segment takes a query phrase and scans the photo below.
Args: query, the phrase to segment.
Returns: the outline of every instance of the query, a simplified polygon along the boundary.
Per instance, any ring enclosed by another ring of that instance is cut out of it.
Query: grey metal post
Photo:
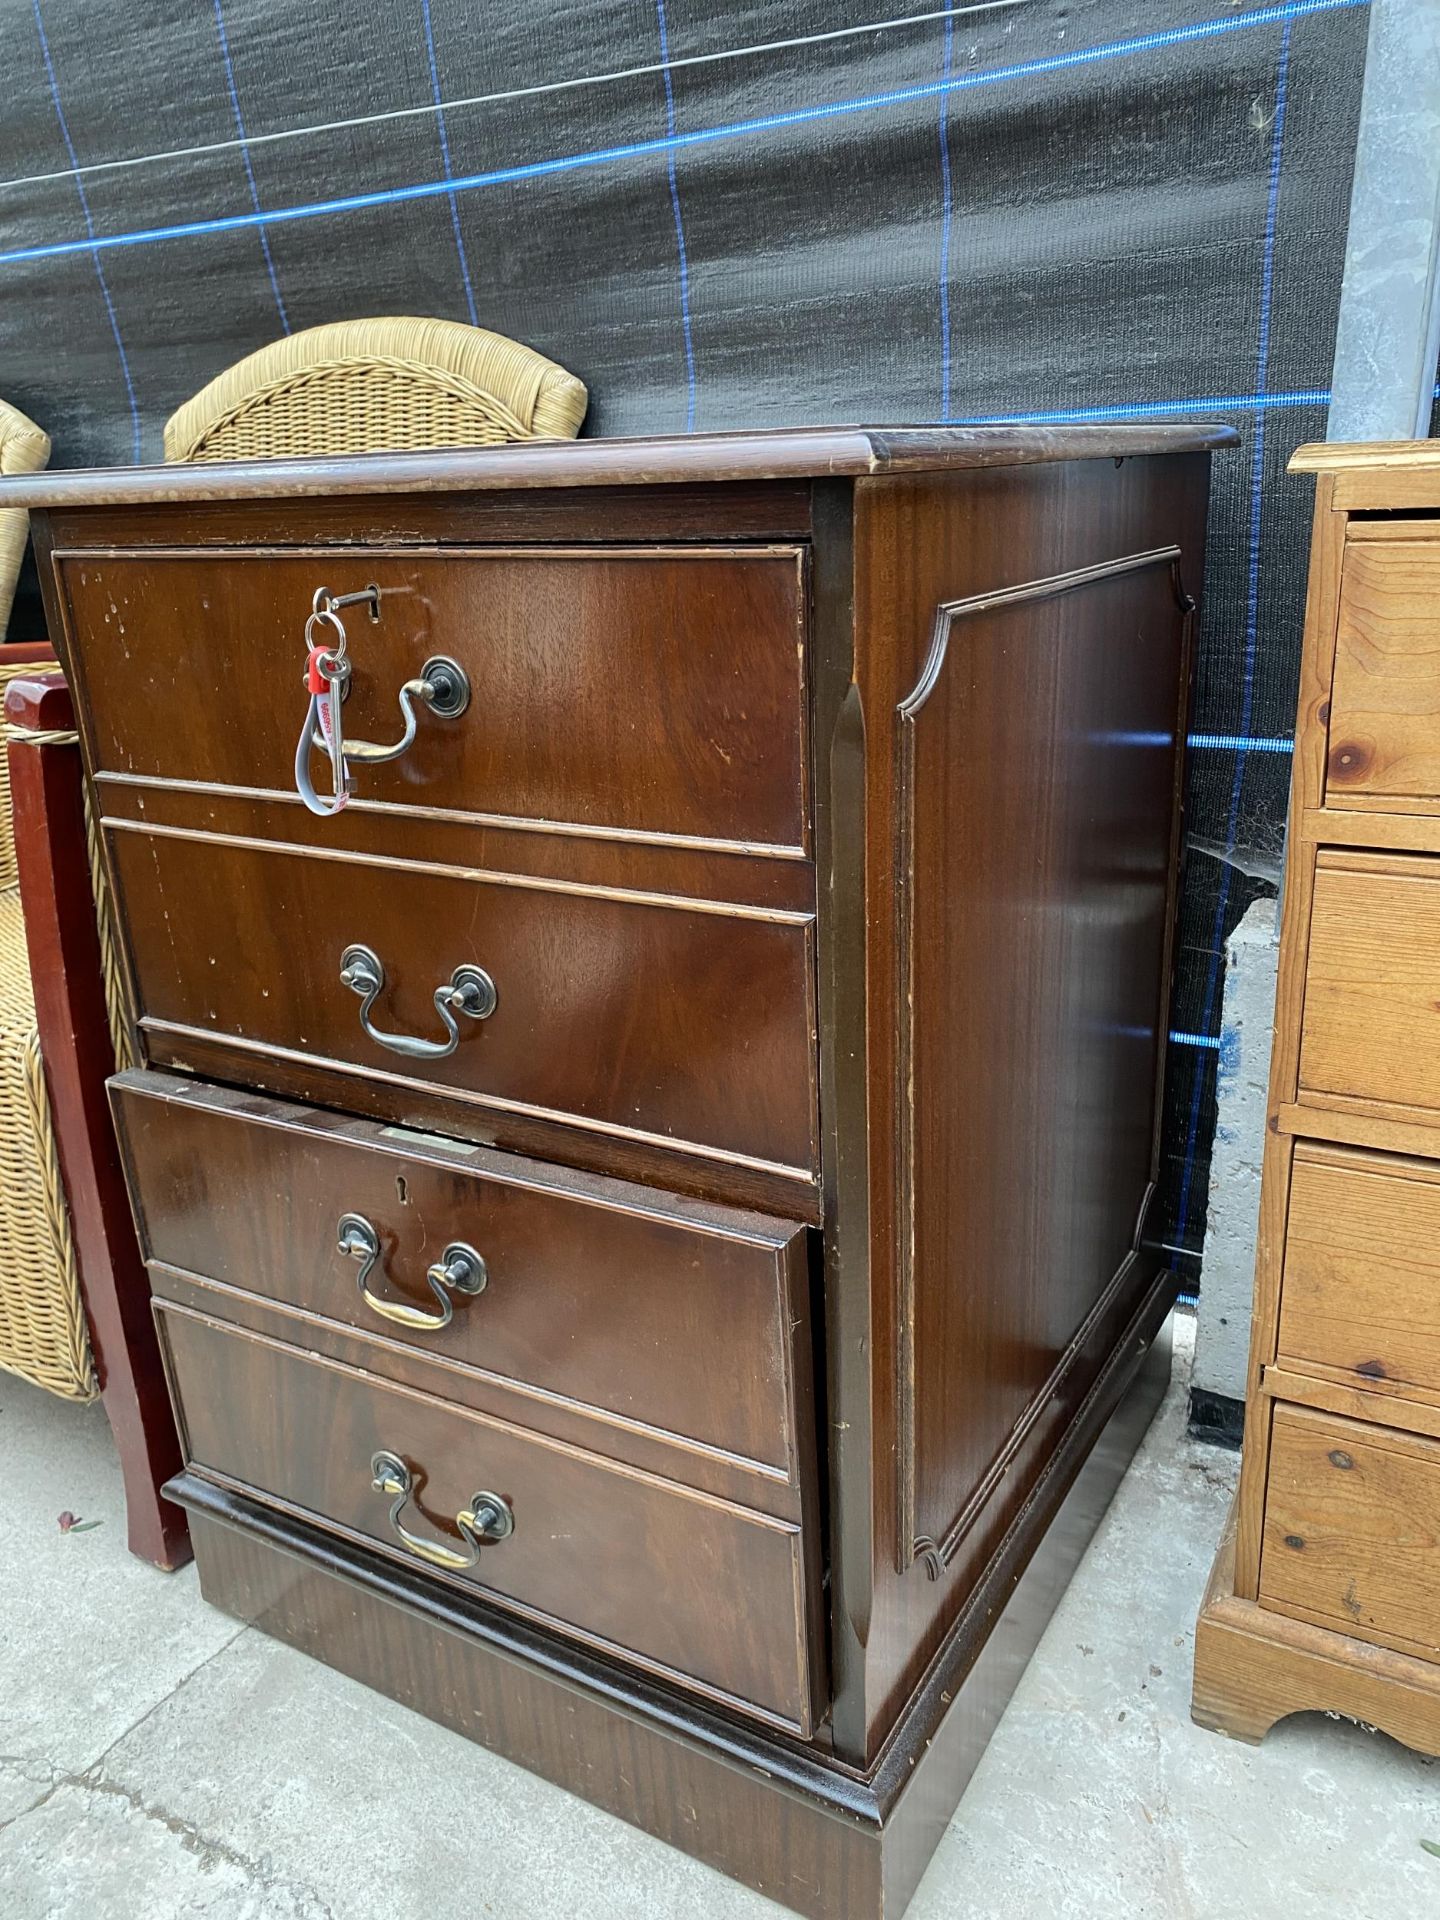
[[[1398,440],[1429,437],[1440,337],[1440,0],[1373,0],[1333,371],[1327,438],[1333,441]]]

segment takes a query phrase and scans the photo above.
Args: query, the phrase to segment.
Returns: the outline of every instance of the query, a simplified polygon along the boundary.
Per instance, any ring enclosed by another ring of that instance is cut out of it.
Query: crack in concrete
[[[101,1767],[119,1745],[137,1731],[156,1713],[173,1699],[213,1662],[221,1657],[251,1629],[243,1621],[221,1645],[213,1649],[181,1676],[160,1696],[131,1721],[91,1760],[86,1763],[86,1772]],[[40,1768],[55,1781],[60,1775],[54,1764],[37,1753],[21,1754],[0,1753],[0,1765],[22,1773],[28,1767]],[[25,1813],[35,1810],[33,1806],[0,1821],[0,1832]],[[75,1779],[83,1776],[72,1772],[64,1777]]]
[[[174,1683],[166,1693],[156,1700],[123,1729],[87,1766],[86,1773],[94,1772],[101,1768],[119,1746],[139,1730],[157,1713],[173,1701],[202,1673],[213,1663],[223,1657],[250,1629],[243,1622],[221,1645],[213,1650]]]
[[[298,1902],[296,1920],[334,1920],[333,1910],[315,1888],[296,1878],[276,1872],[267,1855],[255,1860],[221,1839],[208,1835],[185,1818],[146,1800],[138,1789],[104,1776],[103,1769],[113,1753],[250,1630],[243,1622],[223,1644],[212,1651],[116,1736],[82,1771],[59,1768],[37,1755],[0,1754],[0,1764],[24,1775],[26,1769],[42,1770],[48,1777],[48,1783],[33,1802],[0,1820],[0,1835],[45,1807],[64,1789],[121,1800],[147,1821],[158,1823],[209,1871],[224,1864],[241,1873],[249,1885],[268,1893],[288,1893]]]
[[[293,1877],[277,1871],[267,1855],[254,1858],[221,1839],[207,1834],[187,1819],[145,1799],[137,1789],[88,1774],[63,1783],[84,1791],[117,1799],[148,1821],[158,1823],[209,1871],[222,1864],[237,1869],[252,1886],[271,1893],[287,1892],[294,1896],[313,1920],[334,1920],[333,1910],[314,1888]]]
[[[44,1806],[63,1783],[52,1766],[33,1755],[20,1755],[0,1754],[0,1766],[7,1767],[25,1777],[27,1769],[41,1769],[48,1777],[49,1783],[40,1792],[34,1801],[0,1820],[0,1835],[20,1820]]]
[[[217,1837],[207,1834],[192,1822],[143,1797],[140,1791],[119,1781],[100,1777],[99,1762],[80,1773],[50,1768],[50,1784],[33,1804],[0,1821],[0,1834],[42,1808],[64,1790],[115,1799],[172,1835],[208,1872],[225,1865],[239,1872],[250,1886],[267,1893],[288,1893],[297,1901],[297,1920],[335,1920],[333,1909],[314,1887],[292,1876],[277,1871],[267,1855],[255,1858]],[[0,1755],[0,1764],[11,1764],[19,1757]],[[21,1764],[39,1764],[30,1758]]]

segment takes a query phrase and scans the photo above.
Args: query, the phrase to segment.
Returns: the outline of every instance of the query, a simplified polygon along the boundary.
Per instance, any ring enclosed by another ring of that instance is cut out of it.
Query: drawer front
[[[605,1451],[617,1425],[645,1428],[675,1445],[677,1478],[697,1448],[741,1462],[759,1476],[801,1490],[814,1474],[811,1430],[807,1236],[802,1227],[463,1145],[162,1075],[134,1071],[112,1081],[112,1097],[148,1259],[389,1340],[536,1393],[535,1423],[551,1401],[598,1417],[593,1444]],[[478,1259],[479,1292],[474,1271],[432,1285],[426,1277],[452,1245],[469,1249]],[[362,1222],[349,1258],[338,1249],[345,1219]],[[367,1226],[379,1253],[361,1255]]]
[[[1348,796],[1440,798],[1440,528],[1393,522],[1382,538],[1352,537],[1347,544],[1341,582],[1328,741],[1327,797],[1331,805],[1345,806]]]
[[[387,861],[356,861],[300,849],[214,838],[113,830],[110,838],[144,1025],[198,1033],[253,1049],[257,1082],[285,1086],[266,1072],[265,1057],[321,1060],[398,1084],[445,1089],[474,1126],[507,1108],[634,1141],[735,1158],[807,1177],[815,1157],[810,914],[686,902]],[[362,1027],[363,1002],[341,979],[342,955],[356,942],[373,951],[386,981],[367,1017],[377,1033],[441,1043],[447,1034],[434,999],[461,966],[479,967],[493,979],[497,1004],[486,1019],[454,1015],[459,1042],[448,1057],[413,1058],[393,1050]]]
[[[1299,1090],[1335,1094],[1426,1109],[1440,1109],[1440,859],[1322,851],[1317,859],[1301,1033]]]
[[[1275,1410],[1267,1486],[1259,1596],[1262,1604],[1361,1638],[1434,1660],[1440,1647],[1440,1446],[1381,1428],[1282,1405]]]
[[[1354,1374],[1359,1381],[1384,1380],[1440,1391],[1440,1165],[1302,1143],[1295,1150],[1288,1211],[1279,1332],[1280,1361],[1310,1362]]]
[[[384,743],[401,735],[397,692],[434,655],[458,660],[471,684],[469,708],[452,721],[422,714],[413,747],[393,763],[354,766],[356,800],[566,823],[621,834],[662,834],[794,847],[804,844],[804,576],[800,549],[659,550],[399,554],[395,553],[77,555],[61,561],[62,585],[83,680],[96,768],[116,774],[293,792],[293,760],[303,714],[304,627],[318,586],[342,594],[378,585],[380,618],[372,622],[364,604],[344,610],[352,678],[343,718],[347,736]]]
[[[397,1387],[171,1306],[158,1312],[188,1463],[378,1545],[401,1559],[469,1587],[682,1684],[807,1735],[814,1726],[816,1677],[801,1528],[704,1495],[527,1431]],[[510,1536],[481,1546],[473,1570],[436,1570],[422,1550],[474,1555],[457,1516],[485,1513],[477,1495],[496,1495],[514,1517]],[[394,1493],[375,1489],[372,1460],[382,1450],[405,1464],[414,1488],[402,1512],[392,1516]]]

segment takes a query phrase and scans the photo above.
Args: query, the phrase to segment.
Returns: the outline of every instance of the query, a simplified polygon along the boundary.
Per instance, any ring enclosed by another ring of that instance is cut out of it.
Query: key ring
[[[350,798],[350,763],[372,766],[395,761],[408,752],[416,736],[418,701],[436,719],[453,720],[466,710],[470,699],[470,683],[460,663],[447,655],[435,655],[425,662],[418,676],[406,680],[398,692],[399,706],[404,725],[400,740],[390,743],[344,739],[341,704],[351,677],[346,631],[337,609],[367,603],[375,620],[382,589],[374,585],[353,593],[334,595],[325,587],[316,588],[304,632],[306,659],[304,681],[310,699],[295,759],[295,785],[301,799],[310,811],[324,818],[341,811]],[[323,750],[332,763],[333,798],[320,799],[310,779],[309,760],[312,748]]]
[[[345,658],[348,641],[345,627],[334,607],[327,589],[322,587],[316,590],[311,615],[307,618],[304,635],[307,652],[314,653],[317,649],[315,635],[322,623],[328,623],[337,638],[332,656],[338,661]]]

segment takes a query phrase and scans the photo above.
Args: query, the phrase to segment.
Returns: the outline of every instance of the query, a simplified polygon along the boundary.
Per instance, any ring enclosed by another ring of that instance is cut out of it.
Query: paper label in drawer
[[[381,1128],[381,1138],[393,1140],[418,1148],[436,1149],[459,1155],[472,1156],[479,1150],[475,1145],[454,1140],[450,1138],[393,1126]]]

